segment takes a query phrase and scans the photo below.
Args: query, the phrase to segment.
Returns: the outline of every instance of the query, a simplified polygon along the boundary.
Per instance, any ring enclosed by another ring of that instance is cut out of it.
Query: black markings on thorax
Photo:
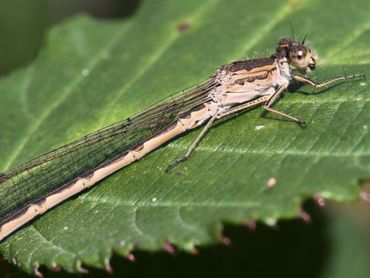
[[[257,80],[261,80],[266,79],[271,71],[264,71],[262,74],[258,75],[251,76],[235,80],[235,84],[240,85],[244,85],[246,83],[252,83]]]
[[[248,60],[236,61],[228,65],[225,65],[224,68],[226,69],[230,72],[234,72],[238,71],[243,70],[249,71],[256,68],[270,65],[274,64],[275,60],[275,57],[266,57],[268,58],[263,58]]]

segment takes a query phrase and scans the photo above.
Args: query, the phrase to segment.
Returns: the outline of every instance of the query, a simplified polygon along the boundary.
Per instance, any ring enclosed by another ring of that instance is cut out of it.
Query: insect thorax
[[[286,58],[267,57],[269,58],[253,59],[254,60],[237,61],[223,66],[217,70],[214,77],[219,86],[215,87],[210,93],[210,97],[223,109],[227,109],[232,106],[247,102],[262,96],[272,95],[276,90],[276,88],[282,85],[287,87],[292,78],[292,76],[289,64]]]

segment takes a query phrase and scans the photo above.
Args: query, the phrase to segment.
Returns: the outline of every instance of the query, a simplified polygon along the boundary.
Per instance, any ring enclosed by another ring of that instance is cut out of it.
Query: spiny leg
[[[233,108],[226,112],[220,113],[215,113],[207,123],[200,133],[189,148],[186,154],[182,158],[177,160],[173,162],[166,168],[166,172],[168,172],[169,171],[180,163],[188,159],[192,152],[209,129],[214,121],[221,118],[252,107],[263,103],[272,98],[267,96],[263,96],[259,98],[248,102],[242,105]]]
[[[287,87],[287,85],[281,85],[276,91],[266,102],[264,106],[263,106],[265,110],[279,115],[283,117],[287,118],[298,123],[298,124],[303,125],[305,124],[305,121],[292,116],[283,112],[273,109],[272,106],[277,100]]]
[[[204,136],[211,126],[215,119],[217,119],[217,113],[214,114],[209,120],[200,133],[196,138],[192,144],[189,148],[184,156],[180,159],[178,159],[173,162],[169,165],[167,167],[165,171],[166,172],[168,172],[182,162],[186,161],[189,157],[200,141]]]
[[[293,78],[297,81],[302,83],[307,84],[315,88],[320,88],[331,84],[339,81],[344,80],[360,77],[365,78],[365,74],[363,73],[359,74],[345,76],[341,76],[329,79],[325,81],[321,82],[316,82],[307,78],[300,76],[293,76]]]
[[[274,109],[270,107],[264,106],[264,109],[268,111],[279,115],[289,119],[293,121],[299,123],[297,124],[304,125],[306,122],[305,121],[297,118],[285,113]]]

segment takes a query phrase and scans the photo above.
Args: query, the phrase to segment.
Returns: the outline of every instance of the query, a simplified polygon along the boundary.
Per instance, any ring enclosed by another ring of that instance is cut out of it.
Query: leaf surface
[[[293,123],[261,116],[261,109],[256,109],[218,124],[208,133],[189,160],[168,174],[164,174],[165,167],[185,152],[199,132],[195,131],[168,144],[136,163],[111,176],[92,189],[64,203],[5,240],[0,246],[0,251],[8,259],[30,273],[41,264],[51,268],[58,266],[70,271],[81,271],[81,264],[105,268],[112,253],[128,254],[134,247],[143,250],[160,250],[168,242],[190,251],[196,246],[214,243],[220,240],[223,221],[240,224],[250,218],[273,224],[278,219],[297,217],[303,199],[314,194],[338,201],[355,201],[359,195],[358,179],[369,177],[370,163],[370,144],[368,126],[370,122],[369,85],[367,80],[343,83],[321,93],[308,95],[302,93],[320,93],[305,86],[287,94],[275,107],[280,110],[304,119],[309,123],[305,130]],[[219,65],[250,57],[267,56],[273,53],[276,41],[283,36],[289,36],[289,22],[293,23],[298,34],[309,33],[309,39],[321,57],[321,64],[311,77],[319,81],[343,73],[370,73],[368,44],[370,37],[369,1],[358,0],[349,5],[344,1],[247,1],[195,0],[185,1],[144,1],[133,17],[124,21],[104,22],[81,16],[56,26],[50,31],[47,45],[32,64],[0,81],[1,106],[0,111],[0,167],[5,169],[138,112],[173,92],[206,79]],[[275,188],[266,191],[266,182],[273,177],[277,182]],[[185,23],[191,28],[183,32],[178,28]]]

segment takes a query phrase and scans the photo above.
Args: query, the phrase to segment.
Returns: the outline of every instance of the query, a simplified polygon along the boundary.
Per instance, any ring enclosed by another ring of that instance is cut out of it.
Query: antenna
[[[300,44],[304,45],[306,39],[308,35],[308,34],[307,32],[302,40],[302,43]]]

